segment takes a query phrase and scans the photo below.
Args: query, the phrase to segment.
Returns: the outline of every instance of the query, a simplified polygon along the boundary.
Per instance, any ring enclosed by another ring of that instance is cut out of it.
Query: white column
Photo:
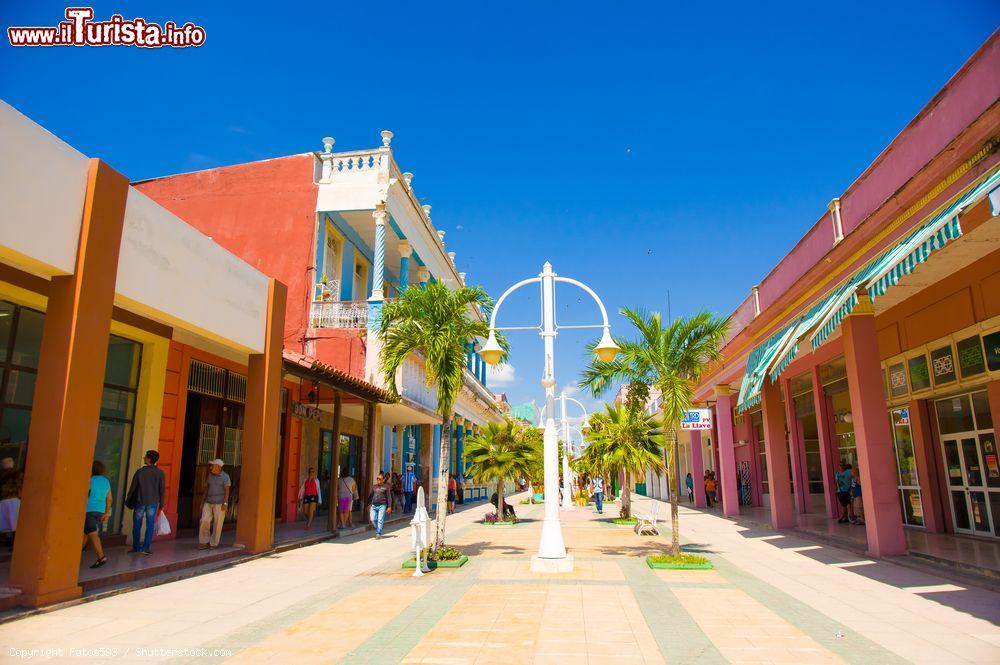
[[[387,213],[384,204],[378,204],[373,214],[375,225],[375,236],[374,259],[371,296],[368,300],[377,301],[385,300],[383,287],[385,279],[385,242]]]

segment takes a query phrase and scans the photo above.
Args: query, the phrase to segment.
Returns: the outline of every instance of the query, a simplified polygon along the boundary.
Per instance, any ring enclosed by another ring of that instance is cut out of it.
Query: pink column
[[[812,367],[812,386],[815,412],[817,424],[824,490],[824,497],[827,513],[830,518],[838,518],[840,514],[836,496],[835,467],[836,460],[831,452],[834,448],[832,422],[830,407],[821,382],[819,365]]]
[[[861,478],[869,555],[879,557],[905,554],[907,550],[899,504],[896,471],[891,434],[883,388],[874,314],[866,293],[861,293],[856,310],[843,321],[843,334],[848,383]]]
[[[719,456],[719,463],[718,470],[724,514],[730,517],[739,515],[739,497],[737,485],[737,470],[735,462],[733,412],[733,399],[728,385],[719,385],[714,388],[716,399],[717,445]]]
[[[691,461],[693,480],[694,507],[707,507],[706,496],[703,479],[704,475],[704,471],[703,454],[701,442],[701,432],[693,430],[689,432],[690,436]]]
[[[908,405],[911,433],[920,491],[924,526],[928,532],[945,532],[944,503],[948,499],[940,490],[938,479],[939,470],[938,457],[931,426],[930,402],[926,400],[912,400]]]
[[[794,527],[797,523],[792,496],[789,485],[789,461],[785,443],[785,425],[784,414],[781,402],[781,389],[779,385],[766,381],[763,391],[762,401],[766,455],[772,526],[777,529]]]
[[[790,379],[781,380],[781,387],[784,397],[786,426],[789,432],[789,446],[791,473],[795,492],[794,497],[794,502],[798,512],[803,513],[808,512],[808,484],[804,461],[804,449],[795,412],[794,402],[791,395]]]

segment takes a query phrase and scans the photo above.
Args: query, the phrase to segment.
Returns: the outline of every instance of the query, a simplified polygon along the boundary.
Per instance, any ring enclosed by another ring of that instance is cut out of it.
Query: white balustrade
[[[313,302],[311,306],[310,319],[310,328],[332,328],[363,329],[367,328],[368,314],[368,303],[364,301],[350,301],[346,302]]]

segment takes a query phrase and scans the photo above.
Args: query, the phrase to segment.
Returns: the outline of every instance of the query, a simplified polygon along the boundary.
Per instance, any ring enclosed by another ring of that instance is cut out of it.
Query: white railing
[[[312,302],[310,313],[310,328],[332,328],[363,329],[367,328],[368,314],[368,301],[348,301],[346,302]]]
[[[406,398],[431,410],[435,410],[437,406],[437,389],[435,385],[427,387],[425,363],[423,358],[415,354],[410,354],[399,371],[397,383],[401,395]]]
[[[318,302],[340,301],[340,280],[327,280],[314,285],[314,290],[313,301]]]

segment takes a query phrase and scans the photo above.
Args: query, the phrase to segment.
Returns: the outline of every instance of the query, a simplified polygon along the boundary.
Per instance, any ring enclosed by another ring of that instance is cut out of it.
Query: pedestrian
[[[417,483],[416,476],[413,471],[413,464],[408,464],[402,478],[401,482],[404,499],[404,513],[408,514],[413,511],[414,503],[414,494],[417,488]]]
[[[689,498],[689,502],[693,503],[694,499],[693,486],[693,478],[692,473],[688,472],[686,476],[685,483],[687,491]]]
[[[133,511],[132,547],[129,551],[130,554],[138,554],[151,555],[151,543],[155,533],[158,511],[163,509],[165,488],[165,474],[156,465],[160,456],[156,450],[147,450],[144,455],[144,466],[137,470],[133,476],[129,490],[126,496],[125,506]],[[144,538],[142,530],[144,521],[145,525]]]
[[[604,484],[604,478],[597,476],[590,479],[590,494],[594,498],[598,514],[603,514]]]
[[[837,493],[837,498],[841,508],[839,523],[847,523],[856,519],[851,501],[852,469],[852,465],[844,460],[840,462],[840,471],[836,473]]]
[[[455,512],[455,504],[457,493],[457,487],[458,487],[456,478],[454,474],[450,474],[449,476],[447,496],[447,513],[449,514]]]
[[[864,516],[862,494],[862,488],[857,467],[852,467],[851,470],[852,479],[851,484],[851,504],[854,514],[854,518],[850,521],[854,525],[865,525]]]
[[[8,457],[0,460],[0,541],[12,548],[16,531],[20,506],[20,493],[23,476],[15,469],[13,458]]]
[[[403,494],[402,479],[400,473],[392,472],[391,481],[393,505],[393,510],[401,510],[403,506]]]
[[[110,515],[113,501],[110,482],[105,476],[106,470],[104,463],[99,460],[95,460],[92,465],[88,496],[86,504],[83,543],[84,548],[90,544],[97,557],[95,561],[89,568],[95,569],[102,567],[107,563],[100,537],[101,527]]]
[[[385,519],[387,514],[391,514],[392,510],[391,502],[392,500],[392,490],[390,485],[386,481],[384,474],[379,473],[377,477],[376,482],[372,488],[372,492],[370,498],[370,521],[374,525],[376,533],[376,539],[381,538]]]
[[[705,484],[707,506],[712,507],[717,501],[717,483],[714,472],[713,470],[708,473],[708,478]]]
[[[306,517],[306,523],[305,528],[310,530],[316,511],[317,507],[322,501],[322,494],[318,480],[315,471],[315,467],[309,467],[307,471],[307,476],[304,480],[299,490],[298,497],[299,508]]]
[[[217,548],[219,544],[227,510],[231,484],[230,476],[223,470],[224,463],[223,459],[214,459],[209,464],[209,472],[206,478],[204,499],[202,507],[199,528],[199,549]]]
[[[343,528],[349,528],[353,527],[353,503],[359,496],[356,482],[351,475],[345,473],[340,476],[338,483],[339,521],[338,527]]]

